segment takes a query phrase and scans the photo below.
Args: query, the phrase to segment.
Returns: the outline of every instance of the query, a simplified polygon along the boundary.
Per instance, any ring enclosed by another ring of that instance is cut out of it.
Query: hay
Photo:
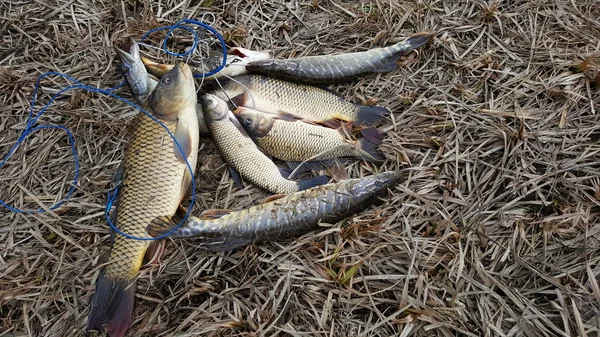
[[[160,265],[144,267],[139,278],[134,319],[127,336],[433,336],[599,336],[600,324],[600,258],[599,91],[600,8],[592,1],[382,1],[320,0],[302,1],[214,1],[108,2],[61,0],[0,2],[0,154],[5,155],[23,129],[36,77],[47,71],[64,72],[87,84],[108,88],[122,82],[112,47],[113,41],[188,17],[198,18],[208,9],[216,15],[216,25],[232,46],[271,51],[279,58],[367,49],[377,35],[387,45],[420,30],[438,30],[434,44],[404,58],[401,70],[331,87],[358,102],[377,102],[394,110],[393,118],[384,126],[389,132],[382,148],[388,159],[381,169],[411,168],[410,176],[384,203],[357,216],[293,240],[263,244],[227,253],[210,253],[198,247],[199,240],[170,242]],[[108,184],[126,145],[126,126],[135,113],[119,101],[82,92],[68,92],[51,107],[39,123],[65,125],[74,132],[81,163],[81,174],[73,199],[53,212],[25,216],[0,209],[0,336],[83,336],[96,276],[109,251],[108,229],[103,214]],[[64,196],[74,175],[67,138],[58,131],[44,130],[29,137],[0,173],[0,198],[18,207],[45,208]],[[198,212],[206,208],[243,208],[268,195],[252,185],[241,191],[233,185],[217,152],[207,139],[198,167]],[[67,83],[62,79],[44,81],[37,109]],[[356,161],[347,168],[351,177],[371,174],[380,168]],[[127,87],[117,93],[130,98]]]

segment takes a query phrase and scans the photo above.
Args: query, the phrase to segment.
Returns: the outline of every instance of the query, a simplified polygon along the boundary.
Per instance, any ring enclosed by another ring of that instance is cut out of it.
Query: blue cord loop
[[[45,112],[51,103],[64,92],[76,89],[83,89],[89,92],[107,95],[127,104],[143,113],[164,128],[173,140],[179,151],[184,152],[181,146],[167,127],[155,117],[134,103],[113,93],[117,89],[125,85],[125,81],[113,88],[104,89],[88,86],[65,74],[54,72],[46,72],[39,77],[36,83],[25,128],[15,143],[0,163],[0,168],[2,168],[18,147],[30,134],[42,129],[56,129],[64,131],[68,137],[75,164],[75,173],[72,185],[64,198],[48,208],[54,210],[66,202],[73,194],[79,178],[79,160],[75,146],[75,139],[71,131],[67,127],[56,125],[50,125],[34,126],[37,121]],[[198,34],[190,27],[182,26],[183,23],[196,25],[209,31],[217,37],[222,47],[223,57],[222,63],[217,69],[205,74],[194,74],[194,77],[202,77],[214,75],[225,67],[227,55],[225,43],[221,35],[211,27],[199,21],[190,19],[184,19],[171,26],[162,27],[145,32],[142,41],[150,34],[157,31],[169,30],[163,42],[163,50],[171,56],[184,57],[188,55],[198,46],[199,40]],[[42,79],[51,75],[55,75],[67,79],[75,84],[62,89],[53,96],[37,115],[33,113],[39,87]],[[130,235],[119,230],[112,222],[109,215],[110,211],[119,191],[119,186],[110,186],[105,214],[106,219],[113,230],[126,238],[143,241],[150,241],[159,240],[169,236],[181,226],[188,217],[195,202],[195,193],[193,192],[190,205],[183,219],[173,228],[168,232],[160,236],[149,238],[143,238]],[[194,42],[191,49],[184,53],[180,54],[169,51],[166,46],[168,38],[175,29],[183,29],[192,33],[194,37]],[[5,201],[0,199],[0,204],[11,211],[22,214],[43,213],[44,209],[25,210],[10,206]],[[185,163],[191,175],[192,191],[196,191],[196,185],[192,167],[186,158]]]

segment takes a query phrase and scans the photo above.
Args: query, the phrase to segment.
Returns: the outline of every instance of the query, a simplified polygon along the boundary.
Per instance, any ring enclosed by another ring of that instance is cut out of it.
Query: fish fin
[[[201,219],[217,219],[222,217],[232,212],[232,210],[226,209],[209,209],[202,212],[199,217]]]
[[[142,55],[140,58],[149,74],[153,75],[159,78],[161,78],[167,73],[174,67],[174,65],[166,64],[161,64],[153,61],[146,57]]]
[[[262,203],[266,203],[280,199],[288,195],[286,194],[275,194],[277,195],[273,195],[265,199]]]
[[[361,159],[371,162],[379,162],[385,160],[385,156],[381,152],[377,150],[378,144],[371,142],[365,138],[361,138],[356,141],[357,149]]]
[[[279,172],[281,175],[282,176],[287,179],[290,179],[290,177],[289,177],[293,170],[294,169],[282,167],[278,167]]]
[[[97,281],[96,288],[92,302],[92,307],[88,319],[87,330],[95,330],[101,332],[106,328],[109,336],[114,337],[122,337],[127,330],[131,321],[135,294],[136,280],[114,280],[107,278],[103,269],[99,274]]]
[[[409,50],[413,50],[421,47],[433,41],[435,34],[434,34],[427,32],[419,32],[408,37],[403,43],[409,43],[411,48]]]
[[[245,188],[244,183],[243,185],[241,176],[237,170],[236,170],[230,166],[228,166],[229,173],[232,179],[236,185],[237,188],[241,190]]]
[[[298,191],[300,191],[318,186],[329,183],[329,177],[322,175],[323,176],[319,176],[303,180],[297,182],[298,186]]]
[[[147,261],[146,265],[154,265],[159,264],[161,258],[164,252],[166,243],[165,244],[165,240],[161,239],[156,241],[151,241],[146,251],[145,257]]]
[[[230,109],[235,109],[240,106],[248,106],[246,105],[247,101],[247,95],[245,92],[243,93],[230,98],[230,102],[231,104]]]
[[[221,237],[219,238],[203,239],[202,243],[203,243],[204,247],[214,252],[222,252],[229,251],[246,246],[253,244],[253,240],[249,239],[239,238],[225,238]]]
[[[345,168],[339,160],[334,160],[334,164],[327,168],[327,173],[332,177],[334,181],[339,182],[343,181],[348,179],[348,175]]]
[[[307,171],[312,170],[320,170],[328,168],[336,165],[337,159],[325,159],[327,160],[322,160],[308,161],[303,163],[301,162],[285,162],[291,168],[290,173],[298,167],[302,167],[297,171],[297,175]]]
[[[182,153],[174,142],[174,150],[176,158],[181,162],[185,163],[187,158],[191,155],[192,149],[192,137],[189,126],[184,122],[179,118],[174,135],[175,138],[184,152]]]
[[[323,125],[330,128],[337,129],[341,128],[342,124],[343,123],[339,120],[335,119],[329,119],[322,122]]]
[[[391,111],[387,108],[379,106],[358,106],[358,116],[355,122],[355,126],[367,125],[371,125],[386,118],[386,117],[390,115]]]
[[[378,32],[371,42],[369,49],[372,49],[379,48],[383,47],[383,41],[386,36],[387,35],[388,35],[386,31],[382,30],[383,31]]]
[[[153,237],[157,237],[163,235],[168,232],[179,223],[181,219],[179,221],[175,221],[174,216],[162,216],[153,219],[147,227],[147,231],[149,235]]]
[[[373,144],[379,145],[382,143],[384,136],[383,132],[374,127],[368,127],[364,128],[361,128],[360,131],[363,137]]]
[[[282,111],[279,111],[275,114],[273,114],[273,118],[276,119],[287,121],[293,121],[304,120],[304,118],[300,116]]]

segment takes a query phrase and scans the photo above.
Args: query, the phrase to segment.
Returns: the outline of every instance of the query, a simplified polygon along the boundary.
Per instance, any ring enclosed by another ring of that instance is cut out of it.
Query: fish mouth
[[[189,80],[193,80],[193,75],[191,69],[188,64],[187,64],[183,62],[177,62],[177,63],[175,66],[175,67],[180,74],[184,76],[185,79]]]
[[[131,52],[133,49],[134,44],[135,46],[135,42],[134,40],[130,38],[123,43],[119,46],[115,45],[114,48],[116,52],[121,58],[121,59],[126,61],[130,63],[134,63],[136,60],[136,55],[132,54]]]

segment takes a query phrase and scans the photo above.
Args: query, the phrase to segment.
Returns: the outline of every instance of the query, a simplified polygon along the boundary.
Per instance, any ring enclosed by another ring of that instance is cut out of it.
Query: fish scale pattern
[[[336,130],[313,125],[298,121],[294,122],[279,120],[275,120],[268,134],[262,137],[257,137],[256,139],[259,146],[272,156],[285,161],[302,161],[313,157],[319,155],[318,159],[313,160],[323,160],[341,157],[354,156],[360,157],[361,155],[356,149],[354,143],[344,137],[341,133]]]
[[[393,187],[404,179],[404,175],[400,172],[383,172],[366,177],[347,180],[342,182],[323,185],[291,194],[282,198],[245,209],[231,212],[217,219],[212,219],[190,216],[186,222],[170,236],[174,238],[184,238],[193,236],[220,239],[224,242],[230,239],[243,239],[249,241],[261,240],[267,238],[271,240],[297,235],[316,228],[319,222],[329,222],[334,223],[360,211],[387,193],[388,189]],[[151,226],[150,232],[154,235],[159,235],[170,229],[168,223],[155,224]]]
[[[183,180],[184,173],[187,168],[186,164],[178,160],[174,154],[174,142],[163,127],[144,114],[139,114],[133,128],[132,137],[124,158],[125,174],[123,178],[117,210],[117,219],[116,226],[124,233],[138,237],[149,238],[146,227],[156,217],[173,215],[177,209],[182,196]],[[115,280],[127,280],[135,277],[141,266],[143,257],[151,241],[130,239],[116,233],[110,254],[109,263],[105,269],[106,277]],[[175,132],[176,122],[163,122],[173,134]]]
[[[260,151],[250,137],[245,134],[241,133],[237,126],[230,120],[226,118],[225,120],[209,123],[209,129],[217,147],[220,153],[228,164],[252,183],[273,193],[278,194],[286,194],[298,191],[298,183],[284,178],[280,173],[278,167],[267,157]],[[235,118],[231,113],[230,118]]]
[[[245,94],[245,100],[240,105],[255,109],[263,112],[274,113],[282,112],[299,116],[311,121],[320,123],[335,119],[346,121],[355,121],[358,117],[359,106],[330,91],[311,86],[284,81],[260,75],[245,75],[234,78],[242,84],[230,81],[223,87],[230,97],[246,92],[244,85],[250,91]],[[215,94],[226,101],[229,99],[219,89]]]

